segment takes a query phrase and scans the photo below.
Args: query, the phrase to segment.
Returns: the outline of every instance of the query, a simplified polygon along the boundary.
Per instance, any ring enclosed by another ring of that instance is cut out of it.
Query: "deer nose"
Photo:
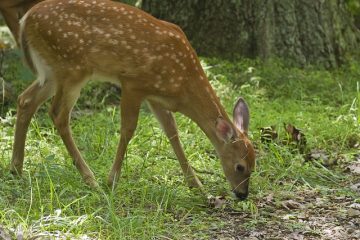
[[[235,192],[234,190],[234,193],[237,198],[237,199],[241,200],[245,200],[248,196],[248,191],[244,192],[246,193],[239,192]]]

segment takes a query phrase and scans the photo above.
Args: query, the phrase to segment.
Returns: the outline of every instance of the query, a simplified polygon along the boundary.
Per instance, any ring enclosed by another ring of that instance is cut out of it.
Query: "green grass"
[[[72,125],[74,136],[84,157],[95,173],[102,190],[96,191],[87,188],[82,181],[43,107],[33,120],[28,135],[23,177],[19,178],[11,175],[8,170],[14,131],[14,106],[10,105],[3,111],[0,126],[0,226],[15,232],[21,232],[28,237],[43,234],[61,235],[71,239],[87,236],[94,239],[211,239],[234,222],[234,228],[249,231],[271,220],[266,214],[267,210],[260,205],[262,199],[273,192],[278,206],[282,200],[294,198],[303,189],[318,191],[322,197],[335,191],[340,195],[352,196],[359,200],[358,195],[350,190],[348,184],[354,177],[343,172],[342,164],[346,164],[357,151],[347,144],[351,138],[359,139],[359,97],[360,63],[355,62],[336,71],[285,68],[280,62],[264,63],[246,60],[235,62],[228,62],[215,59],[205,59],[207,72],[229,114],[238,96],[243,96],[249,103],[252,117],[250,135],[257,149],[257,169],[252,175],[249,200],[240,203],[227,196],[227,208],[215,209],[208,206],[207,198],[199,191],[187,188],[178,163],[166,138],[155,119],[146,107],[142,108],[137,131],[129,146],[119,185],[113,193],[106,186],[105,181],[114,157],[119,137],[119,110],[115,103],[117,99],[115,89],[108,95],[113,100],[104,97],[105,88],[96,83],[87,87],[74,111]],[[196,125],[183,116],[176,114],[182,142],[187,156],[194,167],[205,172],[198,173],[208,194],[229,196],[229,188],[222,172],[220,163],[210,143]],[[332,158],[340,159],[341,165],[327,169],[319,162],[305,162],[302,156],[279,142],[266,146],[260,142],[259,127],[275,125],[281,137],[285,137],[283,122],[291,123],[302,129],[308,139],[308,149],[323,149]],[[9,63],[5,79],[21,79],[25,74],[29,80],[29,75],[15,61]],[[286,227],[290,229],[303,227],[289,223]],[[25,86],[30,81],[16,82],[16,86]],[[251,73],[247,72],[250,66],[255,68]],[[94,91],[99,93],[93,98]]]

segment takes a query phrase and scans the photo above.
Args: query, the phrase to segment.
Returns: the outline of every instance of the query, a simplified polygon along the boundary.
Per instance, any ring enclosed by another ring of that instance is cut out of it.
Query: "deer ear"
[[[244,99],[240,97],[235,105],[233,112],[233,121],[236,127],[243,133],[247,135],[249,126],[249,122],[250,116],[249,109]]]
[[[221,117],[219,117],[216,122],[216,126],[215,124],[216,129],[216,133],[219,138],[226,143],[230,142],[232,140],[235,133],[234,129],[233,128],[230,123],[229,123]]]

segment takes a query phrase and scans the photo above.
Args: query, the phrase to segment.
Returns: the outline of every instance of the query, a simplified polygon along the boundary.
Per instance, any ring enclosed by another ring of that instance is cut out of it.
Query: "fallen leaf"
[[[251,230],[250,237],[257,237],[255,238],[266,236],[266,232],[264,231],[252,231]]]
[[[325,233],[325,236],[330,237],[332,237],[329,239],[345,239],[342,237],[346,236],[346,233],[343,227],[341,226],[336,226],[334,227],[329,229],[325,229],[323,232]]]
[[[278,138],[278,133],[276,131],[275,126],[271,126],[269,127],[264,127],[260,128],[260,139],[262,143],[269,143],[273,141]]]
[[[310,161],[311,160],[327,160],[329,158],[327,153],[323,150],[318,149],[314,149],[310,151],[311,152],[307,154],[306,159],[306,160]]]
[[[288,135],[288,144],[295,143],[300,152],[300,153],[304,153],[306,147],[306,143],[307,143],[305,135],[300,131],[302,130],[297,129],[294,125],[290,124],[285,124],[284,122],[284,128]]]
[[[328,153],[327,154],[324,150],[318,149],[313,149],[305,156],[305,160],[308,161],[317,161],[321,163],[323,165],[327,167],[329,167],[337,164],[337,159],[335,158],[330,157]]]
[[[225,206],[226,200],[224,196],[215,196],[217,197],[210,196],[209,198],[208,196],[208,201],[210,206],[217,209],[222,208]]]
[[[294,209],[303,209],[305,208],[303,204],[300,203],[293,200],[286,200],[288,201],[283,201],[281,204],[283,207],[289,210]]]
[[[296,232],[293,232],[295,233],[290,234],[288,239],[295,240],[302,240],[304,239],[304,235],[300,233]]]
[[[357,210],[360,210],[360,203],[354,203],[349,206],[349,207]]]
[[[355,210],[357,209],[349,208],[347,212],[348,216],[353,217],[360,217],[360,210]]]
[[[359,160],[355,162],[348,166],[348,168],[350,171],[351,172],[355,174],[360,175],[360,160],[358,159]]]
[[[349,187],[351,188],[351,189],[355,191],[360,193],[360,182],[355,184]]]

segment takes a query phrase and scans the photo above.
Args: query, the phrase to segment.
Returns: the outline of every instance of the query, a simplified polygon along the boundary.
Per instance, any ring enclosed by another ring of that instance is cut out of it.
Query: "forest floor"
[[[85,88],[72,116],[72,129],[79,148],[99,181],[100,188],[97,192],[90,189],[82,182],[46,112],[48,104],[40,108],[29,127],[23,177],[11,176],[8,167],[11,155],[16,110],[14,97],[31,82],[32,75],[21,66],[18,53],[12,50],[5,52],[0,72],[14,93],[8,96],[1,105],[0,132],[0,239],[219,239],[360,239],[360,89],[360,63],[355,61],[337,70],[331,71],[324,70],[289,68],[277,61],[266,63],[250,60],[231,62],[215,59],[203,59],[203,66],[227,111],[231,113],[233,104],[240,95],[247,100],[251,110],[250,137],[254,143],[257,154],[257,166],[251,178],[249,198],[242,202],[232,198],[220,164],[213,147],[196,125],[180,114],[176,114],[181,139],[187,156],[204,184],[204,192],[188,188],[184,182],[180,168],[168,142],[155,119],[145,105],[142,109],[137,131],[130,144],[118,187],[114,191],[106,187],[106,178],[114,157],[119,136],[119,90],[109,85],[93,83]]]

